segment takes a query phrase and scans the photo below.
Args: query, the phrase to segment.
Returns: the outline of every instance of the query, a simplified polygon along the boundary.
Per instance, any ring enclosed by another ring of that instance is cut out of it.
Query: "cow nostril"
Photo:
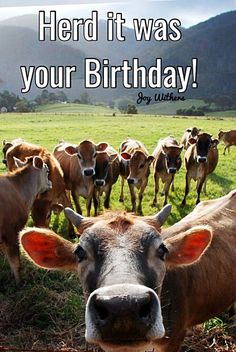
[[[104,305],[100,304],[102,303],[98,301],[99,302],[94,302],[94,308],[99,319],[101,320],[105,320],[109,317],[109,313],[107,309]]]
[[[129,178],[127,179],[128,183],[129,184],[134,184],[134,179],[133,178]]]
[[[151,308],[151,302],[149,302],[144,304],[143,304],[139,310],[139,317],[142,318],[146,318],[150,316]]]

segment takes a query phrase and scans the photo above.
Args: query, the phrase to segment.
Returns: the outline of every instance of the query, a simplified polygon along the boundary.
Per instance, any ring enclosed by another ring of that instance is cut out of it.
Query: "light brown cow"
[[[86,322],[86,340],[99,345],[107,352],[141,352],[149,350],[157,352],[179,352],[187,329],[221,313],[236,300],[236,190],[223,197],[215,200],[200,203],[193,211],[181,221],[160,233],[160,227],[170,211],[169,205],[154,217],[139,217],[118,213],[95,218],[84,218],[66,208],[66,213],[82,233],[79,244],[74,245],[48,230],[28,229],[22,233],[21,242],[25,251],[36,264],[47,269],[67,269],[78,273],[87,302],[85,318]]]
[[[1,201],[0,224],[0,250],[2,250],[8,259],[9,263],[17,284],[19,284],[20,280],[19,270],[20,264],[19,253],[18,232],[23,229],[27,221],[30,210],[37,195],[50,189],[52,185],[48,178],[48,168],[47,166],[40,157],[29,157],[25,162],[21,162],[19,159],[15,158],[16,167],[20,167],[20,169],[16,169],[15,171],[4,176],[0,176],[0,197]]]
[[[110,196],[112,187],[116,182],[119,176],[120,170],[120,162],[119,155],[113,147],[109,146],[104,151],[97,153],[95,170],[94,181],[95,188],[94,189],[94,202],[95,216],[97,216],[100,200],[100,196],[105,192],[104,208],[108,209],[110,205]]]
[[[224,154],[223,152],[224,156],[227,148],[228,149],[228,153],[230,153],[230,146],[235,145],[236,145],[236,130],[232,130],[224,132],[221,129],[218,135],[219,140],[224,142],[225,145],[224,150]]]
[[[50,220],[52,211],[56,210],[57,211],[59,207],[63,208],[64,207],[71,206],[71,202],[66,193],[64,178],[62,170],[59,163],[53,155],[45,148],[41,146],[25,142],[20,142],[15,144],[8,149],[6,153],[6,162],[9,170],[12,171],[15,169],[14,157],[18,158],[23,161],[30,156],[40,156],[47,165],[49,169],[49,178],[52,183],[52,188],[48,191],[38,197],[33,204],[31,213],[35,226],[42,227],[49,227]],[[74,238],[74,230],[72,224],[69,224],[69,233],[70,237]]]
[[[193,143],[186,151],[185,155],[186,177],[185,194],[182,203],[183,207],[186,203],[186,199],[189,192],[190,184],[192,178],[195,181],[197,181],[197,197],[196,204],[200,203],[200,196],[203,185],[209,173],[213,172],[216,166],[218,161],[217,140],[212,140],[211,135],[204,133],[200,133],[195,139],[191,138],[188,142]]]
[[[189,139],[192,138],[196,138],[196,137],[200,131],[202,129],[200,129],[196,127],[189,127],[191,128],[187,128],[184,133],[181,139],[180,144],[182,144],[183,145],[185,150],[189,149],[188,148],[191,144],[189,143]]]
[[[153,203],[155,207],[157,204],[157,194],[159,190],[159,180],[161,179],[164,184],[164,194],[165,196],[164,201],[164,205],[166,205],[170,187],[171,185],[174,186],[174,177],[176,173],[180,169],[181,165],[181,159],[180,155],[183,148],[183,146],[178,144],[178,142],[172,137],[167,137],[164,139],[160,140],[158,144],[153,153],[154,158],[154,171],[155,191]]]
[[[120,165],[121,185],[120,201],[123,202],[124,200],[124,180],[127,179],[128,184],[130,191],[132,206],[132,211],[142,214],[142,201],[144,192],[148,182],[148,178],[150,173],[150,166],[154,159],[154,157],[149,155],[149,153],[141,142],[128,138],[121,144],[120,149],[121,161]],[[138,207],[136,209],[136,201],[135,188],[136,186],[139,191],[138,197],[139,199]]]
[[[55,148],[53,152],[54,155],[59,162],[61,166],[64,173],[64,178],[67,189],[71,191],[72,197],[76,206],[76,209],[78,213],[82,214],[82,210],[79,201],[80,196],[84,197],[86,201],[87,216],[90,216],[91,206],[93,196],[94,192],[94,182],[93,178],[95,174],[95,168],[96,162],[97,152],[105,150],[109,145],[106,143],[101,143],[97,145],[92,142],[93,141],[84,140],[77,146],[63,142],[59,143]]]
[[[6,165],[7,164],[6,155],[7,152],[9,148],[18,144],[20,144],[25,141],[21,138],[16,138],[18,139],[15,139],[10,142],[9,142],[5,140],[3,140],[2,145],[3,143],[3,148],[2,150],[3,154],[3,158],[2,162]]]

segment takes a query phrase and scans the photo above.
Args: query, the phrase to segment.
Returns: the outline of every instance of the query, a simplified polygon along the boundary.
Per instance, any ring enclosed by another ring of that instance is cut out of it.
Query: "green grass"
[[[66,113],[78,113],[85,114],[89,113],[102,114],[112,114],[115,110],[109,108],[109,107],[97,105],[76,104],[70,103],[59,103],[55,104],[48,104],[40,106],[37,107],[37,112],[52,113],[50,112],[55,113],[54,112],[63,114]]]
[[[55,272],[49,272],[38,269],[23,259],[23,285],[19,290],[15,289],[8,265],[4,258],[0,255],[0,344],[5,344],[30,348],[33,346],[38,348],[44,346],[62,347],[64,345],[71,347],[77,346],[83,343],[83,324],[84,318],[82,293],[78,281],[74,276],[67,273]],[[227,130],[235,128],[235,120],[228,118],[223,119],[197,118],[183,118],[145,115],[129,116],[118,115],[112,118],[112,114],[91,112],[84,114],[68,111],[60,114],[47,111],[46,106],[43,113],[21,114],[0,114],[0,140],[5,139],[9,140],[19,137],[31,142],[46,146],[51,152],[60,139],[75,143],[85,139],[91,139],[96,142],[107,141],[118,150],[120,143],[128,136],[141,140],[146,146],[151,155],[159,139],[171,135],[180,140],[184,130],[188,127],[195,125],[217,137],[219,129]],[[236,187],[236,148],[232,146],[230,155],[222,156],[223,146],[219,144],[219,163],[215,172],[208,181],[208,192],[207,196],[202,195],[202,200],[220,197]],[[177,221],[194,208],[196,198],[195,185],[193,184],[187,201],[187,205],[183,210],[180,205],[184,192],[184,165],[176,176],[175,185],[176,191],[170,194],[169,202],[173,205],[172,213],[167,223],[169,225]],[[124,204],[119,203],[120,180],[113,188],[111,199],[111,209],[123,209],[130,210],[131,206],[127,185],[125,185],[125,199]],[[143,211],[145,215],[151,215],[159,210],[151,207],[154,188],[152,171],[143,201]],[[51,225],[55,231],[65,236],[65,224],[63,214],[59,218],[53,217]],[[158,208],[162,207],[163,197],[158,197]],[[5,166],[1,164],[0,171],[5,172]]]

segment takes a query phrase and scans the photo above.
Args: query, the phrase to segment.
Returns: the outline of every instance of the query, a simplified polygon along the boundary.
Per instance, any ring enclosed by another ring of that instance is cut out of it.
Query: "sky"
[[[93,10],[97,10],[99,15],[99,19],[107,19],[107,11],[121,12],[126,21],[125,25],[132,27],[132,18],[164,18],[169,21],[172,18],[178,18],[181,22],[182,26],[187,28],[191,26],[204,21],[219,14],[233,10],[236,10],[236,0],[140,0],[112,0],[108,1],[100,0],[89,0],[85,1],[71,0],[11,0],[0,0],[0,20],[25,14],[36,14],[41,10],[45,10],[47,14],[51,10],[56,10],[58,18],[62,17],[67,18],[89,18]]]

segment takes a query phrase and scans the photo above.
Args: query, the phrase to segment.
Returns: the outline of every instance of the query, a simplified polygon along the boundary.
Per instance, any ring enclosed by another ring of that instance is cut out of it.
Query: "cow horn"
[[[67,206],[64,210],[64,212],[67,218],[77,227],[79,227],[81,224],[84,218],[83,216],[75,212],[75,211],[68,207]]]
[[[160,225],[161,226],[162,226],[170,214],[171,210],[171,206],[172,205],[168,204],[164,206],[157,214],[153,216],[153,220],[154,218],[156,222],[157,221]]]

